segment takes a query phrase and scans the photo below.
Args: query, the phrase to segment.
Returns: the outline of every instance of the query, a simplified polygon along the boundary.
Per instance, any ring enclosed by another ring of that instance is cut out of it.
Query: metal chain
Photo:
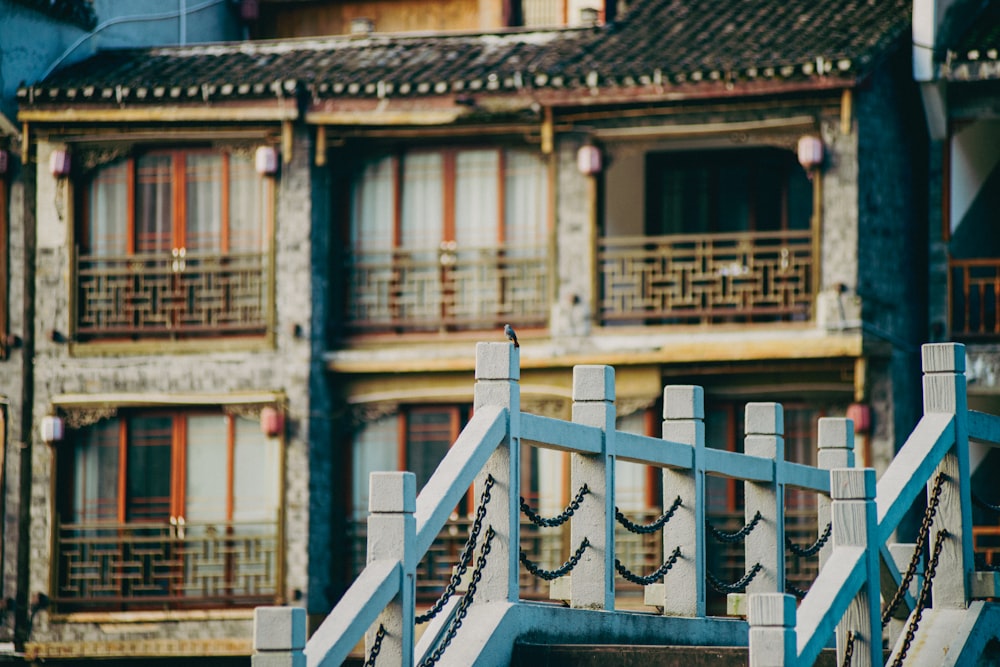
[[[384,625],[380,624],[375,637],[368,657],[363,667],[374,667],[381,648],[381,645],[386,633]]]
[[[524,498],[520,496],[520,508],[530,521],[536,525],[542,527],[558,527],[567,521],[579,508],[583,500],[583,497],[590,492],[588,486],[584,484],[575,497],[561,514],[552,518],[543,518],[533,511],[527,504]]]
[[[637,534],[651,534],[662,528],[672,517],[676,511],[682,504],[681,496],[677,496],[671,507],[658,518],[650,524],[644,525],[637,524],[632,522],[622,514],[618,507],[615,508],[615,519],[630,532]]]
[[[786,592],[790,593],[795,596],[797,600],[802,600],[807,595],[807,591],[799,588],[788,582],[786,582]]]
[[[435,618],[454,594],[472,559],[486,513],[486,507],[491,499],[491,490],[495,482],[493,475],[487,475],[474,521],[470,529],[470,533],[458,563],[445,590],[431,608],[422,615],[417,616],[414,620],[416,624],[423,624]]]
[[[910,621],[899,653],[893,662],[891,667],[900,667],[914,638],[924,610],[929,601],[933,578],[935,576],[939,558],[944,542],[951,535],[946,529],[942,529],[937,535],[922,587],[917,602],[916,607]]]
[[[786,548],[795,555],[802,557],[810,557],[819,552],[829,539],[832,533],[832,524],[828,523],[819,538],[809,547],[801,547],[793,543],[790,538],[786,536]]]
[[[628,581],[637,584],[645,586],[654,583],[664,577],[667,572],[671,569],[681,555],[681,551],[680,547],[676,547],[670,557],[653,573],[647,576],[643,576],[637,575],[628,570],[616,557],[615,562],[615,567],[619,574]]]
[[[708,582],[716,592],[723,593],[732,593],[743,592],[748,584],[754,579],[756,575],[763,567],[758,561],[741,579],[732,584],[726,584],[721,581],[710,572],[706,570],[706,577]]]
[[[919,529],[913,554],[906,571],[897,590],[883,612],[881,619],[881,624],[884,629],[888,623],[893,613],[904,597],[916,572],[920,557],[923,553],[939,502],[945,476],[943,472],[937,476]]]
[[[847,636],[844,658],[841,667],[850,667],[852,660],[856,637],[854,630],[849,630]]]
[[[425,660],[419,663],[419,667],[430,667],[435,665],[456,635],[464,620],[473,601],[486,564],[486,557],[490,553],[492,541],[495,536],[495,530],[489,525],[467,589],[457,607],[455,615],[451,621],[444,637],[441,642]]]
[[[569,573],[578,563],[583,554],[590,545],[589,539],[585,537],[576,551],[570,559],[557,569],[548,571],[542,569],[528,559],[526,554],[522,549],[520,552],[520,561],[530,573],[544,580],[549,581],[559,578]]]
[[[754,530],[757,524],[762,520],[762,514],[758,511],[750,522],[745,525],[739,530],[733,533],[726,533],[717,529],[706,519],[706,525],[715,539],[723,543],[735,543],[741,541]]]

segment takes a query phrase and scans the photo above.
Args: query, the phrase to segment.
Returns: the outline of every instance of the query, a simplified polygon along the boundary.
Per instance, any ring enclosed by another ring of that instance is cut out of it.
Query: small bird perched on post
[[[508,340],[512,341],[515,348],[518,348],[519,346],[518,340],[515,332],[509,324],[504,324],[504,332]]]

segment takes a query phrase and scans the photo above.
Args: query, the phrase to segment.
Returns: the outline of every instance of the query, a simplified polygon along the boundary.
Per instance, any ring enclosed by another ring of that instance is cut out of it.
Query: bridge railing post
[[[864,548],[864,561],[865,581],[847,609],[837,629],[837,664],[843,664],[850,633],[854,636],[852,667],[869,667],[882,664],[882,633],[880,612],[879,549],[877,542],[878,525],[875,500],[876,486],[875,470],[869,468],[859,469],[836,469],[831,472],[831,486],[833,535],[834,547],[853,546]]]
[[[828,471],[838,468],[854,468],[855,462],[853,420],[845,418],[819,418],[818,423],[818,440],[817,467]],[[828,495],[820,493],[817,497],[817,537],[821,536],[831,521],[831,501]],[[829,557],[833,547],[833,540],[828,540],[819,551],[819,568],[822,569]]]
[[[672,385],[664,388],[663,421],[662,436],[664,440],[686,444],[692,447],[692,467],[688,469],[665,468],[662,473],[663,487],[663,506],[668,509],[679,496],[681,503],[674,515],[663,527],[663,552],[666,559],[676,548],[680,548],[680,556],[665,579],[663,603],[663,615],[672,616],[703,617],[706,613],[705,542],[705,512],[704,491],[705,483],[704,452],[705,448],[704,393],[702,387],[691,385]]]
[[[785,579],[784,482],[781,476],[785,456],[783,432],[783,407],[777,403],[748,403],[745,408],[745,431],[744,450],[745,454],[774,460],[775,481],[768,483],[744,482],[745,520],[747,524],[753,522],[759,512],[760,518],[745,539],[745,562],[748,570],[758,562],[762,567],[746,587],[746,593],[785,592]]]
[[[749,649],[749,659],[748,663],[750,667],[792,667],[797,664],[796,625],[796,600],[792,595],[772,592],[768,593],[752,593],[748,595]]]
[[[572,608],[614,609],[615,577],[614,554],[615,503],[614,499],[615,481],[614,439],[616,430],[615,385],[615,374],[612,366],[593,366],[574,367],[572,422],[600,428],[604,433],[604,445],[602,454],[588,455],[575,453],[571,455],[571,493],[576,494],[585,484],[590,491],[572,517],[570,547],[575,550],[587,539],[589,546],[574,569],[570,578]]]
[[[966,609],[970,599],[970,583],[974,567],[973,558],[969,452],[968,447],[968,413],[964,345],[952,343],[926,344],[922,347],[924,412],[954,414],[955,445],[945,456],[928,483],[929,494],[938,474],[945,473],[940,500],[928,542],[933,547],[942,529],[947,529],[949,537],[944,540],[935,575],[933,602],[935,608]]]
[[[379,560],[398,560],[402,565],[400,590],[368,631],[365,639],[366,655],[370,654],[380,632],[384,632],[379,648],[379,664],[412,667],[414,660],[414,629],[416,558],[414,553],[416,534],[414,513],[416,504],[416,478],[412,472],[372,472],[370,478],[367,554],[367,563]]]
[[[509,417],[507,436],[494,451],[476,480],[475,495],[480,498],[488,477],[492,475],[494,482],[488,514],[488,522],[495,532],[488,564],[478,586],[477,601],[504,601],[515,602],[519,599],[520,453],[520,369],[519,350],[510,343],[496,343],[480,342],[477,346],[474,398],[474,410],[488,405],[507,408]]]
[[[251,667],[306,667],[306,658],[304,651],[307,638],[305,609],[300,607],[279,607],[255,607],[253,625],[253,642],[254,652],[251,658]]]

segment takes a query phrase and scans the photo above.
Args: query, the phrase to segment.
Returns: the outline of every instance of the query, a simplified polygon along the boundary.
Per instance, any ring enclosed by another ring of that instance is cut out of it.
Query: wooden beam
[[[23,122],[48,123],[113,122],[161,122],[224,121],[229,122],[294,120],[298,118],[298,111],[293,107],[264,106],[244,107],[200,107],[163,107],[114,109],[106,108],[98,109],[82,108],[60,109],[31,109],[20,111],[17,118]]]

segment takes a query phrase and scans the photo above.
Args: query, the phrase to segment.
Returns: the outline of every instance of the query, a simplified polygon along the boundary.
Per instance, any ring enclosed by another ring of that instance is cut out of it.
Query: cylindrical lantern
[[[579,171],[583,174],[590,175],[595,174],[600,172],[602,168],[602,155],[600,150],[597,146],[590,144],[585,144],[579,148],[577,156],[577,164]]]
[[[808,172],[819,167],[823,163],[824,155],[824,149],[822,141],[818,136],[806,135],[800,138],[797,145],[797,156],[801,166]]]
[[[49,163],[50,169],[50,173],[57,178],[69,176],[71,168],[71,163],[69,151],[65,149],[58,149],[51,151]]]
[[[259,174],[272,175],[277,171],[277,152],[275,148],[271,146],[261,146],[257,148],[255,155],[255,166],[256,170]]]
[[[853,421],[855,433],[867,434],[871,428],[871,410],[869,405],[858,403],[854,403],[848,406],[846,417]]]
[[[268,406],[261,409],[260,419],[261,431],[268,437],[272,438],[279,437],[284,431],[284,413],[273,406]]]
[[[61,417],[53,415],[44,416],[41,423],[41,432],[42,440],[47,443],[52,443],[62,441],[64,434],[64,423]]]

